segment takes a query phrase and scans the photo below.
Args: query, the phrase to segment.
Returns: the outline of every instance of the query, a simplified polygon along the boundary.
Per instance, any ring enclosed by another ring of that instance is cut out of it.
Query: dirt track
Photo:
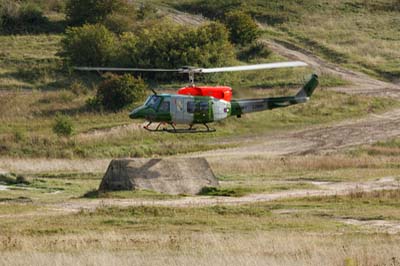
[[[308,129],[295,132],[285,132],[281,134],[270,134],[250,140],[244,142],[241,147],[194,154],[194,156],[203,156],[207,157],[216,156],[245,156],[257,154],[273,155],[281,155],[315,153],[326,153],[353,146],[372,143],[383,140],[392,138],[400,135],[400,109],[395,109],[380,115],[369,115],[360,119],[353,119],[330,125],[312,127]],[[305,62],[312,66],[321,76],[325,73],[333,74],[351,82],[352,86],[329,88],[332,90],[344,93],[357,94],[395,98],[400,100],[400,86],[374,79],[362,73],[344,69],[340,67],[327,62],[307,52],[300,49],[294,50],[272,41],[265,41],[272,50],[292,60],[300,60]]]
[[[364,118],[353,120],[349,120],[331,125],[317,126],[304,130],[293,132],[285,132],[281,134],[273,134],[255,138],[237,148],[223,149],[206,152],[192,154],[192,156],[206,157],[227,156],[244,157],[255,154],[276,156],[279,155],[295,155],[311,153],[318,154],[328,153],[358,145],[375,143],[375,142],[392,138],[400,135],[400,109],[396,109],[380,115],[370,115]]]
[[[322,196],[345,195],[359,191],[363,191],[367,192],[383,190],[398,189],[399,185],[398,181],[391,177],[387,177],[375,181],[363,182],[341,182],[337,183],[331,182],[313,182],[313,184],[318,185],[319,189],[311,190],[295,190],[264,194],[253,194],[241,197],[213,197],[205,196],[187,197],[171,200],[154,200],[122,199],[106,199],[86,201],[78,200],[56,205],[50,205],[50,209],[53,210],[68,212],[77,212],[83,209],[94,210],[99,207],[110,206],[118,206],[122,207],[137,206],[158,206],[181,207],[190,207],[209,206],[222,204],[227,205],[233,205],[264,202],[288,198],[296,198],[314,196]]]
[[[340,77],[352,83],[352,86],[331,88],[331,90],[353,94],[361,94],[375,96],[382,96],[400,99],[400,86],[390,83],[377,80],[372,78],[365,74],[359,72],[348,70],[325,61],[307,51],[289,44],[284,44],[287,46],[271,41],[265,41],[271,50],[292,60],[299,60],[305,62],[314,68],[319,75],[327,74],[332,74]]]

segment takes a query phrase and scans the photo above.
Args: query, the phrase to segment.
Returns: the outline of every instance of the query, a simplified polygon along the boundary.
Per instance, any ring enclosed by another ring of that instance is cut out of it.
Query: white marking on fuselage
[[[227,101],[214,98],[212,98],[213,106],[214,121],[219,121],[227,118],[230,111],[231,106],[230,102],[227,102]]]

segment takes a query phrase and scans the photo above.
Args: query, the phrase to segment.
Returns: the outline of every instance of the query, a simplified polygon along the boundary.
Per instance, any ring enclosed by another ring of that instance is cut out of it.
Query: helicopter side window
[[[159,110],[159,111],[166,112],[170,112],[170,102],[168,101],[163,101],[163,102],[160,107]]]
[[[146,102],[145,105],[154,109],[158,109],[157,108],[161,100],[161,97],[155,95],[151,96]]]
[[[208,102],[200,102],[199,109],[200,112],[207,112],[209,108],[208,106]]]
[[[196,108],[196,106],[195,102],[191,101],[190,101],[188,102],[187,103],[187,112],[190,113],[194,113]]]

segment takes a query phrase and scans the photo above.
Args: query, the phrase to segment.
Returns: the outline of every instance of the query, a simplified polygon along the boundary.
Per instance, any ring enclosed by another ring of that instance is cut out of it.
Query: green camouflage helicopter
[[[194,86],[194,74],[255,70],[308,66],[303,62],[295,61],[293,62],[285,62],[253,65],[215,68],[202,68],[186,67],[178,69],[152,69],[130,68],[84,67],[77,67],[76,70],[91,71],[100,71],[123,72],[133,71],[144,72],[176,72],[189,74],[190,85],[186,87],[179,89],[177,94],[158,94],[153,90],[153,95],[149,96],[143,105],[133,110],[128,116],[132,119],[144,119],[149,122],[144,128],[149,131],[158,132],[185,133],[208,132],[213,132],[216,130],[209,127],[207,124],[225,119],[231,116],[235,116],[239,118],[246,113],[263,111],[307,102],[318,85],[318,76],[314,73],[296,95],[285,97],[277,97],[253,99],[240,99],[236,100],[232,99],[232,88],[225,86],[218,86],[214,87],[206,86]],[[206,127],[203,129],[198,129],[193,126],[200,123]],[[179,124],[188,125],[188,128],[181,129],[175,126]],[[149,127],[154,123],[159,123],[154,129]],[[162,126],[170,126],[170,128]]]

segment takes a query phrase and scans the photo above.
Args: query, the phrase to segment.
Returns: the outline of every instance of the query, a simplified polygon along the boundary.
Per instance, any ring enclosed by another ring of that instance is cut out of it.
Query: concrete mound
[[[116,159],[111,162],[103,179],[99,187],[99,191],[132,190],[151,190],[163,193],[172,194],[198,194],[203,187],[212,186],[214,187],[219,185],[206,159],[202,158],[180,158],[154,159],[130,158],[128,159]]]

